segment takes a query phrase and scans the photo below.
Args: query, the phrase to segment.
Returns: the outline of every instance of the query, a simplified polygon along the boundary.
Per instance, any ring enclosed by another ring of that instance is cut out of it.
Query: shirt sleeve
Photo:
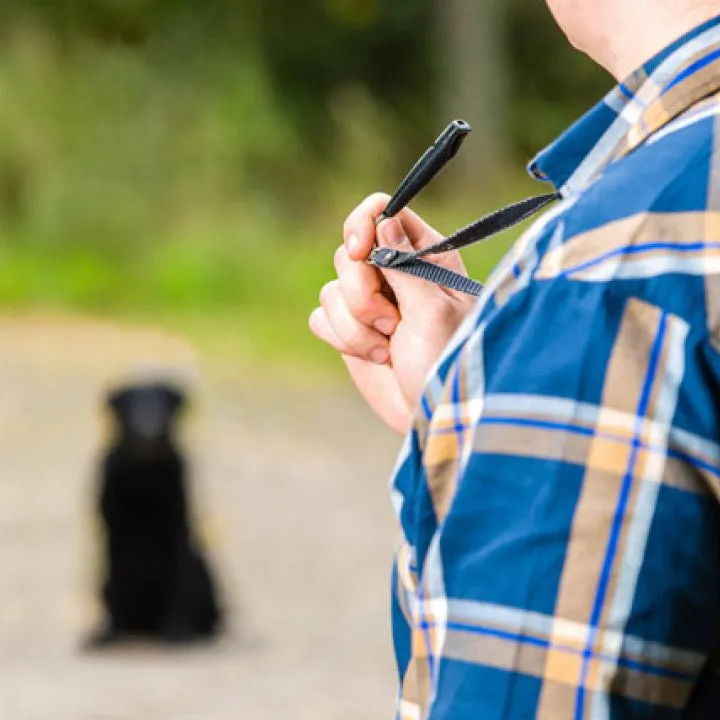
[[[706,333],[640,298],[622,295],[603,286],[555,281],[523,293],[489,318],[467,342],[448,376],[427,428],[423,457],[424,492],[418,492],[415,506],[418,585],[412,604],[414,692],[421,698],[419,716],[437,720],[547,718],[552,720],[709,717],[687,713],[692,704],[720,709],[714,660],[720,625],[719,489],[720,467],[720,359]]]

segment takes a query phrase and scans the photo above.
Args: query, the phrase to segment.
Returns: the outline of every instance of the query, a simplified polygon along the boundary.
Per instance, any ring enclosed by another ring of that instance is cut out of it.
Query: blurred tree
[[[506,165],[509,153],[509,137],[506,131],[508,70],[505,43],[505,0],[437,0],[435,9],[439,38],[438,49],[442,70],[439,80],[442,110],[446,117],[459,116],[470,122],[474,129],[471,141],[467,143],[457,161],[462,170],[455,177],[461,178],[464,184],[474,184],[490,180],[498,169]]]
[[[396,0],[388,4],[377,0],[309,0],[299,3],[294,0],[253,0],[258,44],[273,79],[292,119],[318,150],[332,150],[329,105],[334,94],[349,85],[363,86],[383,105],[402,119],[412,146],[425,141],[436,125],[435,96],[435,60],[431,50],[432,20],[430,0]]]
[[[545,0],[505,0],[508,8],[508,21],[506,29],[512,111],[509,117],[512,143],[516,154],[526,160],[549,142],[563,129],[602,97],[612,84],[612,79],[601,69],[587,58],[572,48],[556,25],[548,11]]]
[[[452,169],[468,188],[518,157],[527,159],[597,98],[610,85],[609,78],[570,48],[552,21],[544,0],[316,0],[89,0],[5,0],[0,3],[0,86],[10,72],[23,95],[30,93],[12,39],[21,19],[41,27],[40,42],[18,43],[32,52],[38,46],[36,103],[50,113],[70,136],[72,126],[98,127],[98,135],[80,131],[89,158],[97,157],[100,132],[117,138],[121,116],[134,148],[168,146],[166,164],[179,167],[177,157],[192,156],[220,177],[220,187],[256,191],[265,203],[281,187],[284,198],[297,187],[302,208],[332,161],[358,175],[357,157],[362,158],[379,182],[388,170],[396,178],[452,117],[466,117],[476,130]],[[27,204],[25,191],[15,194],[16,186],[28,185],[40,172],[32,158],[40,155],[49,164],[57,154],[39,123],[32,140],[23,140],[24,122],[16,118],[11,126],[0,117],[0,214],[21,216]],[[40,75],[56,69],[54,97]],[[348,145],[358,146],[351,162],[346,159]],[[5,114],[11,113],[17,103],[5,103]],[[363,131],[346,131],[353,122]],[[76,72],[80,82],[65,81]],[[148,156],[138,151],[141,166]],[[80,85],[88,97],[79,99]]]
[[[78,38],[143,49],[163,58],[168,68],[188,69],[221,56],[237,61],[254,54],[265,63],[290,121],[316,149],[332,147],[330,109],[334,94],[351,84],[363,87],[402,124],[406,143],[414,153],[450,116],[465,115],[475,126],[475,135],[466,155],[472,167],[504,161],[510,145],[526,156],[600,95],[609,84],[607,77],[571,49],[551,19],[544,0],[394,0],[389,4],[376,0],[216,0],[56,0],[6,0],[0,4],[0,38],[12,32],[14,17],[31,15],[41,19],[57,37],[76,43]]]

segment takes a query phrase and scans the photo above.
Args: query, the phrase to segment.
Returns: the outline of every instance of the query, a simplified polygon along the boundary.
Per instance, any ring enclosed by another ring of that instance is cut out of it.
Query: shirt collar
[[[720,15],[679,39],[617,86],[598,104],[532,161],[528,169],[533,177],[550,182],[566,197],[577,194],[597,177],[609,164],[632,151],[649,137],[697,102],[720,89]]]

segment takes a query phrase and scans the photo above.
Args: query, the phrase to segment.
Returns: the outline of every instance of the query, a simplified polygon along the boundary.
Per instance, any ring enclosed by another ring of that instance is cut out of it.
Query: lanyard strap
[[[373,249],[368,262],[381,269],[398,270],[456,291],[471,295],[478,296],[483,288],[482,284],[456,272],[422,259],[427,256],[458,250],[483,241],[533,216],[560,197],[558,193],[554,193],[529,198],[510,205],[488,215],[434,244],[425,248],[410,252],[405,252],[386,247],[377,247]]]

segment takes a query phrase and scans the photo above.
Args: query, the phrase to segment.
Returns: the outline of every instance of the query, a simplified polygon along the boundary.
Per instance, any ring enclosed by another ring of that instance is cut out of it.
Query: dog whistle
[[[420,158],[400,184],[383,212],[376,220],[377,225],[383,220],[394,216],[410,203],[443,169],[447,164],[457,153],[464,140],[472,130],[471,126],[465,120],[454,120],[441,134],[434,143]]]

